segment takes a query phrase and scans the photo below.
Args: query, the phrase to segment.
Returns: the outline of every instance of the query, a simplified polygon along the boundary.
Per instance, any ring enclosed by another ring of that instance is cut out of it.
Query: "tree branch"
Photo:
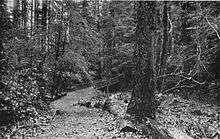
[[[202,55],[212,51],[214,49],[216,49],[220,46],[217,46],[213,47],[201,53]],[[184,60],[183,62],[185,62],[197,56],[195,53],[194,55],[193,55],[190,57]]]
[[[162,92],[162,94],[168,93],[170,91],[180,88],[192,88],[196,86],[194,85],[189,86],[191,85],[184,85],[182,86],[175,86]]]
[[[218,32],[215,28],[209,21],[207,17],[208,16],[205,17],[207,22],[216,33],[217,36],[220,41],[220,36]]]
[[[171,76],[177,76],[185,79],[190,80],[200,85],[202,85],[206,83],[204,82],[200,82],[194,79],[190,76],[190,77],[185,76],[181,74],[176,74],[170,73],[172,74],[167,74],[155,77],[157,78],[161,78]]]

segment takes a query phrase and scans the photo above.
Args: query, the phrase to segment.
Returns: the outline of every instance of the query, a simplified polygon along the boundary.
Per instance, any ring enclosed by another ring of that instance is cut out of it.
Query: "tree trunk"
[[[155,17],[154,19],[156,8],[155,10],[156,4],[156,2],[152,2],[140,1],[136,3],[137,7],[137,15],[136,19],[137,23],[136,30],[136,39],[134,57],[134,63],[136,64],[133,79],[133,90],[130,103],[129,104],[127,111],[127,113],[136,116],[140,117],[144,117],[146,116],[153,119],[155,118],[155,113],[156,107],[154,106],[155,102],[154,90],[153,83],[153,72],[152,47],[152,35],[155,29]]]
[[[42,22],[43,30],[46,30],[47,28],[47,6],[48,2],[47,1],[43,1],[42,6]]]
[[[96,2],[95,6],[96,4],[95,10],[96,28],[98,33],[100,33],[101,30],[100,25],[100,9],[99,0],[94,2]],[[103,61],[101,58],[98,64],[98,68],[97,72],[98,70],[97,77],[99,79],[103,78],[102,77],[102,73],[101,75],[102,72],[103,66]],[[98,54],[100,58],[102,57],[101,52],[101,48],[102,48],[101,44],[98,44],[98,52],[99,50]]]
[[[31,12],[30,17],[30,36],[34,35],[33,34],[33,18],[34,12],[33,14],[34,9],[34,5],[33,0],[31,0],[31,4],[30,9],[31,7],[30,12]]]
[[[7,11],[7,1],[5,0],[1,0],[0,3],[0,12],[1,16],[0,21],[0,92],[4,90],[1,89],[5,89],[5,85],[2,80],[2,76],[7,73],[7,59],[5,54],[4,43],[7,42],[8,38],[8,36],[7,32],[10,28],[11,30],[11,24],[9,15]]]
[[[13,21],[16,27],[19,27],[20,25],[20,1],[18,0],[14,0],[14,4],[13,15]]]
[[[34,7],[34,22],[35,26],[37,26],[38,28],[39,24],[40,10],[39,9],[39,0],[35,0]]]
[[[59,79],[60,72],[58,70],[58,63],[57,63],[59,59],[60,55],[60,50],[61,44],[62,38],[61,40],[62,34],[61,28],[59,28],[59,29],[55,37],[56,37],[56,41],[55,52],[55,60],[54,64],[55,63],[53,71],[53,79],[51,91],[52,96],[56,98],[58,95],[58,85],[60,78]]]
[[[46,0],[47,1],[42,1],[42,21],[41,19],[42,29],[45,34],[47,30],[47,21],[48,15],[47,17],[48,13],[48,1]],[[43,35],[41,40],[42,44],[46,43],[46,35]]]
[[[28,19],[27,12],[27,4],[26,0],[22,0],[22,27],[23,25],[24,29],[27,29],[27,17]]]
[[[168,53],[167,53],[168,37],[169,33],[168,35],[168,5],[167,7],[168,2],[165,1],[164,3],[163,14],[163,21],[162,19],[163,25],[163,37],[162,50],[160,56],[160,62],[159,75],[161,75],[165,74],[166,68],[166,61]],[[158,83],[158,89],[160,93],[163,89],[164,85],[164,78],[162,78]]]
[[[107,88],[106,92],[109,93],[109,85],[110,79],[112,75],[112,68],[113,54],[113,50],[115,46],[115,25],[114,21],[115,15],[115,11],[113,9],[109,9],[109,16],[105,22],[104,20],[104,29],[103,27],[104,33],[104,64],[105,76],[108,83],[107,84]]]

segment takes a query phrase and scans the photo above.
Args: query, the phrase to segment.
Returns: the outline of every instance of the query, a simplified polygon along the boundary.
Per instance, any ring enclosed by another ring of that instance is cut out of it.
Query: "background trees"
[[[6,85],[3,81],[4,74],[5,75],[7,75],[7,61],[5,53],[4,45],[7,41],[9,37],[9,29],[11,29],[12,25],[11,20],[10,22],[9,14],[7,10],[6,1],[4,0],[0,2],[0,12],[1,16],[0,21],[0,66],[1,64],[0,69],[0,92],[4,92],[6,89]],[[5,101],[3,100],[2,100],[3,98],[1,97],[1,101]]]

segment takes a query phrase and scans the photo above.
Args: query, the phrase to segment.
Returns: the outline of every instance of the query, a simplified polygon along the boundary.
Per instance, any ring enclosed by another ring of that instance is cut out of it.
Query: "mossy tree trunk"
[[[154,119],[155,117],[155,105],[154,107],[155,101],[154,91],[153,74],[153,55],[152,51],[153,47],[152,43],[153,37],[152,39],[153,34],[156,29],[155,27],[156,21],[155,23],[156,17],[155,19],[156,11],[156,2],[150,1],[152,2],[146,1],[140,1],[136,2],[136,23],[137,21],[136,30],[136,40],[135,44],[134,61],[135,64],[133,78],[133,90],[131,100],[128,107],[127,112],[128,114],[140,117],[146,117]]]

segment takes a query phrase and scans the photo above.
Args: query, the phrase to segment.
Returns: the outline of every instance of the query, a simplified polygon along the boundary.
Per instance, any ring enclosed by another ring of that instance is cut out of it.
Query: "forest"
[[[31,138],[48,139],[52,138],[63,139],[79,139],[83,138],[94,139],[104,138],[115,139],[137,139],[141,138],[152,139],[220,139],[219,103],[220,98],[220,1],[164,1],[160,0],[150,1],[82,0],[0,0],[0,138],[7,139],[22,139]]]

